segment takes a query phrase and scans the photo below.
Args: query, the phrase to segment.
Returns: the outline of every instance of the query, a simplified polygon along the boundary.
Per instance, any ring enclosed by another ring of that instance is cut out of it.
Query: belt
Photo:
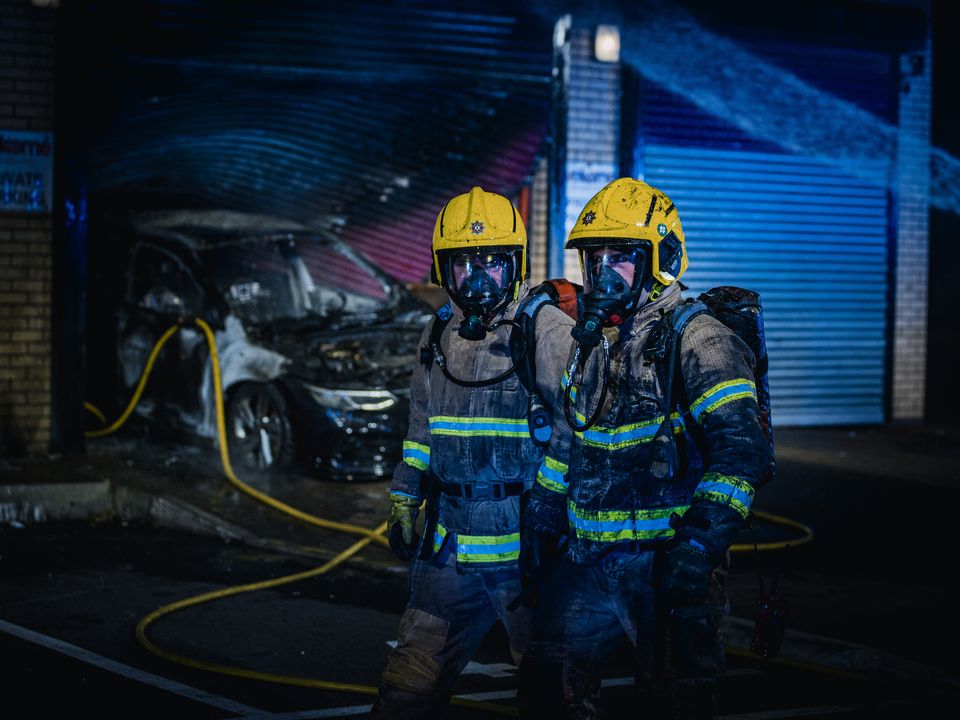
[[[502,499],[512,496],[518,496],[525,490],[523,481],[509,482],[477,483],[457,483],[440,481],[440,487],[443,494],[454,497],[461,497],[467,499]]]

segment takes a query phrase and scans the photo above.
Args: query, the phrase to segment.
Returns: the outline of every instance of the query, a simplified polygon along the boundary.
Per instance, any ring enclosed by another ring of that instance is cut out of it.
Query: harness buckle
[[[464,497],[468,499],[502,499],[506,497],[506,490],[504,482],[494,482],[496,483],[468,484],[463,486],[464,492]]]

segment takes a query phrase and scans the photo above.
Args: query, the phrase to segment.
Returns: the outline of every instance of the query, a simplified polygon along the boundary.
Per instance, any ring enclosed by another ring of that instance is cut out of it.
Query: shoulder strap
[[[516,313],[519,322],[521,318],[527,318],[532,320],[546,304],[556,304],[548,294],[544,293],[536,292],[527,295],[521,303]]]
[[[435,358],[435,347],[439,347],[443,332],[453,315],[451,303],[449,302],[439,308],[435,313],[434,317],[431,321],[431,327],[427,346],[420,349],[420,362],[427,366],[428,371]]]
[[[681,304],[664,314],[652,331],[643,349],[643,355],[646,360],[662,360],[675,352],[674,344],[678,342],[687,324],[697,315],[710,312],[709,306],[698,300],[686,300]],[[674,369],[670,368],[671,376]]]
[[[688,300],[664,314],[651,332],[642,352],[644,359],[655,361],[656,372],[663,392],[663,401],[661,409],[663,420],[654,437],[649,472],[659,482],[682,473],[682,461],[678,454],[671,417],[673,406],[673,395],[678,359],[678,350],[683,331],[692,318],[711,310],[702,302]]]
[[[517,368],[518,379],[528,393],[537,393],[536,382],[536,318],[540,310],[548,304],[557,304],[552,294],[544,289],[551,281],[547,281],[533,289],[523,300],[518,307],[515,317],[520,329],[520,333],[511,336],[511,346]],[[522,337],[522,346],[518,341]]]
[[[706,304],[698,300],[686,302],[671,313],[671,322],[673,329],[678,339],[689,322],[698,315],[711,312]]]
[[[555,295],[547,289],[553,281],[547,281],[536,288],[522,301],[515,315],[520,331],[511,335],[511,349],[518,378],[528,395],[528,425],[531,437],[537,445],[544,446],[548,444],[552,434],[552,419],[550,411],[540,394],[537,382],[536,357],[536,318],[540,310],[548,304],[557,304]]]
[[[531,291],[531,296],[546,295],[552,303],[574,320],[578,319],[583,287],[564,278],[553,278],[545,281]]]

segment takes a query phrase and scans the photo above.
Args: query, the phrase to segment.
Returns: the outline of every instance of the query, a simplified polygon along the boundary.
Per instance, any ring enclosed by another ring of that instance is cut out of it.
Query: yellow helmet
[[[527,272],[525,228],[517,210],[506,197],[474,187],[469,193],[456,196],[443,207],[436,221],[432,242],[433,256],[432,279],[446,290],[452,302],[462,310],[464,318],[458,331],[462,337],[472,340],[482,339],[487,331],[487,323],[518,294],[519,287]]]
[[[501,195],[473,187],[469,193],[459,195],[451,199],[442,209],[437,218],[432,239],[433,260],[432,279],[438,284],[448,287],[448,279],[443,260],[445,255],[484,252],[519,252],[519,261],[515,281],[519,282],[527,276],[527,236],[522,220],[517,210],[509,199]]]
[[[678,280],[688,266],[684,235],[676,207],[663,192],[640,180],[632,178],[620,178],[609,183],[586,204],[568,237],[565,248],[582,250],[586,248],[611,245],[629,245],[649,243],[652,257],[652,276],[665,287]]]

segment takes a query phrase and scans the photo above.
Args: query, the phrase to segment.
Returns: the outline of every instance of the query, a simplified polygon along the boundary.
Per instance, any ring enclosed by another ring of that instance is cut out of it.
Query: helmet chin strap
[[[650,289],[648,298],[641,301],[638,305],[638,309],[644,305],[648,301],[652,302],[658,299],[666,288],[667,286],[657,280],[653,280],[652,288]]]
[[[631,309],[631,315],[637,312],[646,305],[657,300],[668,287],[654,278],[652,274],[647,276],[642,287],[638,293],[635,305]]]

